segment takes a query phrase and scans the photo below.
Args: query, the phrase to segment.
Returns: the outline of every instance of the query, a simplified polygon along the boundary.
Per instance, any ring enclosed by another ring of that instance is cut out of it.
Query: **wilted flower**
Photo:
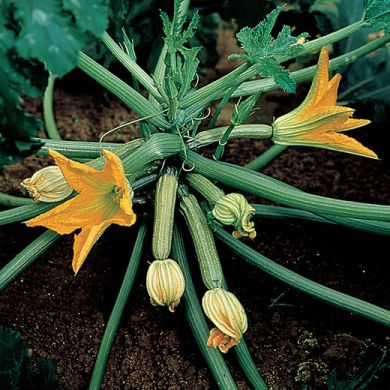
[[[171,259],[167,259],[165,260],[156,260],[151,263],[147,272],[146,283],[147,290],[152,304],[156,306],[167,306],[172,313],[180,301],[185,289],[185,282],[183,274],[177,262]]]
[[[250,220],[254,213],[254,209],[243,195],[238,193],[230,193],[220,198],[216,203],[212,211],[213,216],[220,222],[225,225],[233,225],[237,231],[232,232],[234,237],[238,238],[242,236],[248,236],[252,239],[256,237],[256,233],[254,225]]]
[[[216,327],[211,330],[207,345],[220,349],[220,351],[226,353],[232,346],[239,344],[241,338],[243,334],[247,329],[247,317],[244,308],[234,294],[231,293],[222,288],[216,288],[206,292],[202,300],[203,309],[208,318],[213,322]]]
[[[34,201],[49,202],[53,202],[60,201],[68,197],[73,191],[73,190],[65,179],[63,174],[58,166],[50,166],[41,169],[34,173],[32,177],[24,179],[21,185],[25,187]]]
[[[339,133],[363,126],[371,122],[368,120],[351,118],[354,112],[352,108],[340,106],[336,106],[337,92],[341,77],[338,73],[329,81],[328,69],[329,67],[329,57],[326,48],[323,48],[320,55],[316,73],[307,96],[301,105],[291,112],[276,119],[273,124],[273,141],[278,144],[311,146],[334,150],[376,159],[377,155],[372,151],[353,138]]]
[[[132,210],[131,189],[126,178],[123,166],[119,157],[107,150],[103,150],[106,163],[101,171],[69,159],[55,151],[49,149],[49,154],[54,158],[56,163],[61,169],[67,182],[78,194],[73,198],[47,212],[25,222],[28,227],[44,226],[60,234],[69,234],[77,229],[81,229],[80,233],[74,236],[74,253],[72,263],[73,271],[77,273],[94,244],[111,224],[117,224],[123,226],[132,226],[136,220],[136,216]]]

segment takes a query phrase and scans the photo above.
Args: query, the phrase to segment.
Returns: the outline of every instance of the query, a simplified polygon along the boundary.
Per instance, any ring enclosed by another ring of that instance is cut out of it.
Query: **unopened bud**
[[[167,259],[165,260],[156,260],[151,263],[147,272],[146,281],[146,286],[152,305],[167,306],[172,313],[180,301],[180,299],[184,292],[185,286],[185,282],[183,274],[177,262],[171,259]]]
[[[68,197],[73,191],[65,179],[63,174],[58,166],[50,166],[41,169],[34,173],[31,178],[24,179],[21,185],[25,187],[34,201],[49,202],[55,202],[60,201]]]
[[[213,216],[220,222],[225,225],[233,225],[237,229],[233,233],[234,237],[238,238],[242,236],[248,236],[252,239],[256,237],[256,233],[254,223],[250,221],[250,219],[254,213],[254,209],[243,195],[238,193],[230,193],[220,198],[216,203],[212,211]]]
[[[216,327],[211,330],[207,345],[220,349],[220,351],[225,353],[233,346],[239,344],[241,338],[243,334],[247,329],[247,317],[243,307],[235,295],[221,288],[216,288],[206,292],[202,300],[203,309],[208,318],[213,322]]]

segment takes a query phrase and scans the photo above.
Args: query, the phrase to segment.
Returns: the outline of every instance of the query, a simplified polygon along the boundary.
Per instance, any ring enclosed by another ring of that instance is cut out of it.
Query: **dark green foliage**
[[[385,347],[381,348],[376,348],[372,347],[364,350],[361,354],[361,358],[363,362],[363,366],[353,378],[342,380],[337,379],[337,370],[332,370],[327,381],[328,389],[331,390],[383,390],[387,389],[390,382],[390,356],[389,349]]]
[[[16,390],[20,389],[39,390],[55,390],[59,388],[57,381],[55,366],[52,361],[38,357],[33,364],[30,358],[30,351],[27,347],[22,336],[18,331],[0,326],[0,388],[3,390]]]
[[[366,8],[365,19],[370,23],[372,27],[379,30],[383,28],[386,32],[390,32],[390,0],[366,0]]]
[[[262,77],[274,77],[276,82],[286,91],[291,92],[295,92],[295,84],[286,69],[278,64],[281,58],[285,56],[294,56],[300,53],[301,47],[300,41],[309,34],[303,33],[296,37],[292,37],[290,26],[284,26],[278,35],[274,38],[271,34],[277,18],[282,10],[282,6],[271,11],[263,21],[253,28],[245,27],[237,34],[237,38],[241,45],[245,53],[243,54],[233,54],[229,58],[237,58],[246,61],[251,64],[259,64],[260,68],[259,72]]]

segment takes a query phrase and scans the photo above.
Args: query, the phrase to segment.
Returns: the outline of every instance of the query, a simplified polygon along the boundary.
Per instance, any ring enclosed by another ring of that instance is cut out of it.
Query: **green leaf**
[[[390,0],[367,0],[367,6],[365,16],[365,20],[369,22],[372,27],[378,30],[384,28],[385,32],[390,32]]]
[[[28,349],[19,331],[0,326],[0,387],[3,389],[8,389],[55,390],[59,388],[57,380],[55,366],[51,361],[38,357],[35,365],[32,365],[28,353]]]
[[[168,51],[170,53],[174,53],[179,50],[183,48],[184,46],[194,35],[200,20],[198,12],[194,13],[186,29],[183,29],[184,25],[186,21],[186,14],[181,14],[179,6],[180,2],[175,2],[175,9],[174,16],[172,21],[170,21],[168,16],[165,12],[161,11],[160,14],[163,24],[163,30],[165,37],[164,39],[167,45]]]
[[[344,380],[339,380],[337,376],[337,370],[335,369],[331,371],[327,381],[328,390],[384,390],[388,388],[390,376],[390,355],[388,347],[367,347],[360,355],[361,358],[364,364],[355,376],[352,378]]]
[[[180,85],[179,97],[183,96],[189,91],[191,87],[191,83],[195,77],[198,68],[199,62],[198,58],[198,54],[201,49],[200,47],[196,47],[189,49],[182,49],[180,52],[184,59],[181,73],[182,77]]]
[[[61,12],[61,0],[56,0],[35,2],[20,0],[12,0],[16,6],[17,11],[16,15],[22,24],[23,28],[16,42],[16,49],[20,56],[24,58],[36,58],[43,62],[48,70],[57,75],[62,76],[76,66],[79,51],[83,48],[85,41],[84,35],[73,25],[71,17]]]
[[[106,29],[108,25],[108,3],[104,0],[64,0],[63,3],[64,8],[72,12],[76,19],[77,24],[82,32],[89,31],[97,37],[99,38]]]
[[[291,36],[291,28],[285,25],[275,39],[271,34],[277,18],[283,7],[277,7],[261,22],[253,28],[245,27],[237,34],[237,38],[241,45],[245,53],[243,54],[233,54],[228,58],[236,58],[246,61],[251,64],[259,64],[259,74],[264,77],[272,76],[278,82],[283,89],[289,92],[295,92],[295,84],[286,69],[278,64],[280,57],[285,55],[292,56],[298,55],[302,49],[301,42],[309,35],[304,33],[296,37]]]

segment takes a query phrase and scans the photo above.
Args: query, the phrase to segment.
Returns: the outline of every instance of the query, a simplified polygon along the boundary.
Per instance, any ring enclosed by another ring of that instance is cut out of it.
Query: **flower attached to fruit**
[[[176,307],[179,303],[185,289],[185,282],[183,274],[177,262],[171,259],[164,260],[156,260],[151,263],[147,272],[146,283],[147,290],[152,304],[156,306],[167,306],[171,312],[174,312]]]
[[[254,215],[254,209],[243,195],[238,193],[231,193],[221,197],[216,203],[212,211],[213,216],[220,222],[225,225],[233,225],[237,229],[233,232],[233,236],[237,238],[244,236],[244,237],[248,236],[252,239],[256,237],[256,231],[254,226],[254,222],[250,222],[250,218]]]
[[[202,300],[203,309],[208,318],[213,322],[216,327],[211,330],[207,345],[217,348],[222,352],[225,353],[233,346],[239,344],[241,338],[243,334],[247,329],[247,317],[244,308],[234,294],[231,293],[222,288],[216,288],[206,292]]]
[[[340,133],[366,125],[371,122],[369,120],[352,118],[354,111],[352,108],[340,106],[336,105],[338,87],[341,79],[341,74],[336,74],[330,81],[328,72],[329,66],[329,57],[326,48],[323,48],[320,55],[316,72],[310,89],[305,99],[301,105],[294,110],[276,119],[273,124],[273,141],[278,144],[291,145],[297,145],[317,147],[339,151],[371,158],[378,159],[377,155],[372,151],[353,138]]]
[[[25,187],[34,201],[49,202],[55,202],[63,200],[69,196],[74,191],[65,179],[63,174],[58,166],[49,166],[39,170],[33,174],[31,178],[25,178],[21,184],[24,188]]]
[[[106,161],[102,171],[69,159],[55,151],[49,149],[49,154],[53,157],[57,165],[61,170],[67,182],[78,194],[73,198],[47,212],[25,222],[28,227],[43,226],[62,235],[71,233],[78,229],[82,229],[74,238],[74,253],[72,263],[73,271],[77,273],[94,244],[111,224],[116,224],[129,227],[136,222],[136,216],[132,209],[132,191],[126,178],[123,166],[119,157],[107,150],[102,150]]]

